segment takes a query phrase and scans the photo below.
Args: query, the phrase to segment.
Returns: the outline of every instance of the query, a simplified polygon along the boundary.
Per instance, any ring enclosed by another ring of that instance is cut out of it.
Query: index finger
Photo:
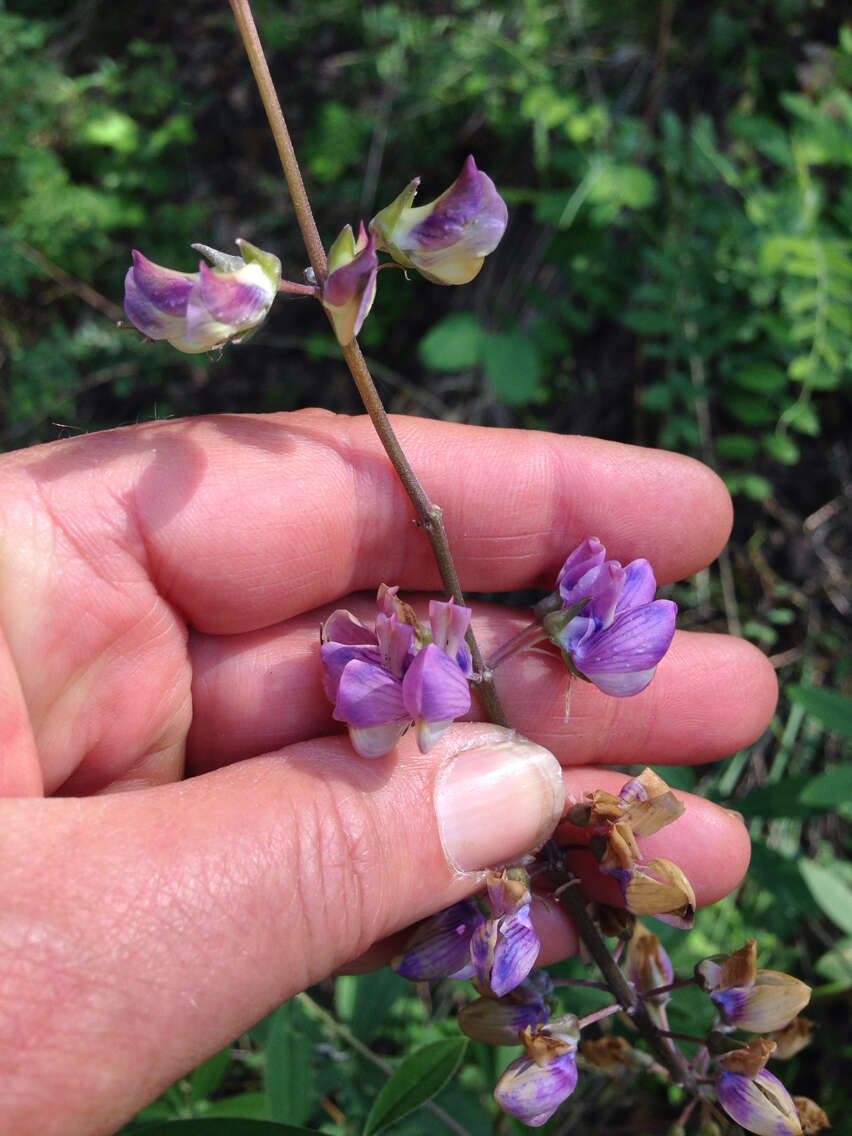
[[[110,529],[109,511],[125,510],[131,524],[158,589],[199,631],[231,634],[264,627],[356,590],[373,588],[382,581],[424,590],[441,586],[428,541],[413,523],[414,512],[368,420],[312,410],[265,416],[219,416],[153,424],[75,439],[31,451],[22,462],[69,524],[77,512],[82,527],[91,527],[93,517]],[[581,437],[564,437],[542,432],[475,427],[405,417],[393,420],[404,449],[432,500],[440,505],[464,590],[500,591],[540,584],[549,587],[566,553],[587,535],[599,536],[610,555],[625,562],[642,555],[650,560],[661,583],[690,574],[712,560],[726,541],[731,521],[730,499],[723,484],[708,468],[684,456]]]

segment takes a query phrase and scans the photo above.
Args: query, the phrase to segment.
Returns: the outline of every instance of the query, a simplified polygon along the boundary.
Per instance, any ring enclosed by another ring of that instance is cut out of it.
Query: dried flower
[[[788,1025],[807,1004],[810,998],[811,988],[792,976],[772,970],[760,970],[756,968],[757,945],[753,938],[737,951],[728,956],[717,956],[702,960],[696,967],[696,975],[728,1023],[749,1032],[764,1033],[779,1030]]]
[[[549,1020],[550,1014],[546,1003],[541,993],[532,982],[524,982],[508,994],[498,999],[489,996],[480,998],[462,1008],[458,1016],[459,1025],[465,1034],[477,1040],[494,1045],[519,1045],[519,1035],[527,1028],[535,1029]]]
[[[615,869],[610,872],[618,881],[628,910],[638,915],[651,915],[669,924],[687,929],[693,925],[696,905],[695,895],[691,885],[682,870],[672,862],[664,858],[656,858],[643,865],[637,864],[626,870]]]
[[[476,167],[473,157],[469,156],[455,182],[438,198],[425,206],[411,207],[421,179],[415,178],[389,206],[379,212],[370,223],[370,229],[376,235],[378,248],[388,252],[401,266],[413,268],[435,283],[462,285],[473,279],[481,269],[484,258],[496,248],[506,228],[508,212],[491,179]]]
[[[133,264],[125,277],[125,311],[131,323],[149,339],[165,340],[184,353],[201,353],[221,347],[229,341],[241,343],[261,325],[274,301],[281,278],[281,265],[277,257],[257,248],[245,240],[237,239],[242,256],[232,256],[200,244],[193,245],[211,264],[200,261],[198,273],[185,273],[159,266],[133,249]]]
[[[629,979],[638,993],[642,995],[653,989],[671,984],[674,980],[674,972],[669,956],[656,935],[648,932],[641,923],[637,922],[627,948],[625,960],[625,969]],[[647,1005],[664,1005],[669,999],[670,995],[665,993],[646,1000]]]
[[[802,1096],[794,1096],[792,1099],[799,1118],[804,1136],[814,1136],[825,1129],[831,1128],[830,1120],[824,1110],[812,1099]]]

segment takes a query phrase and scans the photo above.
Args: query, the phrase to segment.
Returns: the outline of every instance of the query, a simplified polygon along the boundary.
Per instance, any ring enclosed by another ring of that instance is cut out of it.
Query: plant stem
[[[669,984],[651,989],[641,994],[642,999],[649,999],[658,995],[691,985],[694,985],[696,981],[694,977],[693,978],[677,980]]]
[[[675,1082],[689,1091],[694,1091],[694,1077],[680,1053],[665,1041],[646,1008],[613,959],[605,940],[587,912],[585,902],[576,885],[577,881],[562,869],[551,867],[551,876],[557,885],[557,897],[571,919],[579,937],[588,949],[615,998],[630,1015],[640,1033],[645,1037],[659,1062],[670,1072]],[[559,846],[552,845],[552,856],[548,857],[552,865],[560,863]]]
[[[523,629],[517,634],[500,646],[488,659],[486,665],[489,670],[493,670],[501,663],[519,651],[533,646],[540,642],[547,640],[549,636],[540,623],[534,622]]]
[[[623,1009],[620,1003],[614,1003],[589,1014],[578,1021],[578,1028],[581,1030],[587,1026],[597,1021],[613,1015]]]
[[[269,122],[285,175],[300,229],[317,282],[321,286],[327,274],[327,257],[311,209],[299,166],[256,27],[249,0],[229,0]]]
[[[464,597],[454,564],[440,508],[430,500],[409,463],[395,434],[357,342],[353,341],[342,348],[342,352],[371,421],[397,474],[417,513],[417,520],[429,539],[445,589],[457,604],[464,604]],[[230,0],[231,5],[274,137],[303,238],[318,286],[322,286],[327,274],[327,259],[310,206],[298,163],[253,17],[249,0]],[[466,640],[471,652],[473,666],[479,677],[476,688],[487,717],[496,724],[506,726],[508,722],[472,629],[468,629]]]
[[[599,989],[608,991],[609,987],[606,983],[597,981],[571,978],[552,979],[552,986],[555,988],[570,986],[579,986]]]

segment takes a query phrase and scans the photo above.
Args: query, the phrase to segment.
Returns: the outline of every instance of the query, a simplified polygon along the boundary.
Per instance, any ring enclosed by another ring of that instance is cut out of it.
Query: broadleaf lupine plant
[[[376,298],[381,253],[438,285],[463,285],[474,278],[505,232],[509,212],[492,179],[468,156],[457,179],[431,203],[413,206],[420,179],[415,178],[366,225],[346,226],[325,254],[247,0],[229,0],[271,125],[311,264],[303,283],[282,280],[280,259],[238,238],[239,257],[194,244],[203,259],[196,274],[163,268],[136,251],[126,278],[125,307],[129,322],[149,339],[164,339],[183,352],[215,351],[242,342],[263,324],[279,292],[315,298],[323,305],[367,410],[432,546],[448,598],[430,603],[426,626],[392,586],[381,585],[372,628],[344,609],[333,612],[320,629],[324,685],[336,720],[346,725],[356,755],[374,760],[390,753],[409,727],[422,753],[428,751],[455,720],[469,712],[473,688],[490,720],[507,725],[494,684],[494,672],[509,656],[547,642],[563,656],[570,682],[587,681],[612,697],[632,697],[648,686],[675,633],[676,604],[656,597],[656,579],[647,559],[620,565],[592,535],[568,553],[551,593],[533,609],[530,625],[484,660],[473,633],[438,507],[429,500],[399,445],[355,340]],[[790,976],[757,968],[754,940],[733,954],[701,960],[692,977],[677,980],[663,945],[635,917],[644,915],[687,929],[694,919],[695,894],[684,872],[666,857],[645,857],[639,842],[679,818],[685,806],[658,776],[648,769],[614,794],[599,790],[572,804],[563,819],[621,888],[622,909],[586,902],[565,866],[565,849],[553,840],[536,855],[487,874],[483,896],[461,902],[420,923],[393,967],[413,981],[470,980],[479,996],[461,1009],[458,1022],[467,1035],[493,1045],[522,1045],[524,1053],[508,1065],[494,1089],[500,1107],[533,1128],[544,1124],[578,1085],[578,1053],[588,1068],[651,1067],[687,1092],[680,1131],[694,1112],[702,1123],[721,1109],[747,1130],[768,1136],[796,1136],[828,1124],[818,1104],[792,1097],[766,1066],[769,1057],[798,1052],[808,1040],[809,1024],[796,1016],[809,999],[809,988]],[[535,967],[540,947],[532,916],[535,885],[544,889],[546,903],[563,905],[574,922],[584,953],[597,963],[613,1002],[582,1020],[566,1012],[553,1016],[556,981]],[[706,992],[718,1018],[694,1057],[687,1061],[668,1026],[666,1006],[673,991],[692,982]],[[583,1029],[624,1011],[652,1050],[650,1057],[616,1034],[583,1040]],[[735,1029],[772,1035],[743,1042],[730,1036]]]

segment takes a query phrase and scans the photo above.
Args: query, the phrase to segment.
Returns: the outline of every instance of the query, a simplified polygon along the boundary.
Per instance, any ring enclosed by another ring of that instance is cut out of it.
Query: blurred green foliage
[[[733,0],[725,5],[660,3],[628,6],[609,0],[448,0],[444,3],[257,0],[257,15],[324,238],[376,211],[419,173],[425,202],[447,187],[470,151],[511,203],[508,235],[472,286],[453,290],[385,273],[361,340],[391,410],[483,423],[571,431],[672,448],[701,458],[725,476],[739,506],[732,544],[719,565],[672,589],[688,629],[740,631],[772,656],[783,686],[779,712],[764,739],[709,772],[681,770],[678,784],[742,810],[755,842],[751,874],[736,896],[702,914],[690,934],[663,934],[679,968],[756,935],[763,965],[793,971],[816,987],[817,1041],[779,1074],[839,1118],[849,1113],[848,1086],[837,1073],[851,1055],[846,1027],[852,978],[851,871],[843,859],[849,829],[850,665],[844,648],[850,611],[848,506],[852,336],[852,24],[842,24],[839,7],[810,0]],[[279,252],[287,275],[297,280],[306,261],[253,84],[226,6],[188,0],[182,5],[22,2],[0,6],[0,442],[9,447],[145,419],[198,412],[288,409],[315,403],[351,414],[358,407],[319,305],[283,298],[252,342],[217,361],[183,355],[115,328],[131,245],[170,267],[194,269],[193,240],[228,249],[237,235]],[[441,987],[420,998],[393,974],[338,979],[287,1005],[168,1092],[127,1129],[176,1118],[260,1117],[341,1134],[361,1131],[387,1077],[380,1062],[452,1037],[459,990]],[[585,1075],[560,1124],[657,1133],[677,1112],[665,1089]],[[462,1073],[437,1100],[471,1134],[514,1130],[496,1119],[489,1088],[509,1055],[471,1044]],[[422,1109],[395,1125],[399,1133],[446,1132],[437,1116]],[[597,1006],[588,991],[564,999],[574,1009]],[[676,1026],[686,1028],[700,1007],[695,995]],[[563,973],[588,974],[573,960]]]

